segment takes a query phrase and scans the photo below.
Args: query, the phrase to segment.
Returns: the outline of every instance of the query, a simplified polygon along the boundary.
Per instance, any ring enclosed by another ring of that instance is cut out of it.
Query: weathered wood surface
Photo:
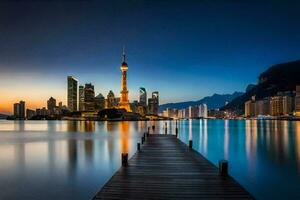
[[[174,136],[170,135],[150,135],[141,147],[141,151],[136,153],[129,161],[127,167],[121,167],[116,173],[104,186],[96,195],[93,199],[135,199],[139,200],[144,199],[252,199],[252,197],[246,190],[230,177],[223,177],[219,175],[218,170],[219,169],[194,150],[189,150],[188,146],[183,143]]]

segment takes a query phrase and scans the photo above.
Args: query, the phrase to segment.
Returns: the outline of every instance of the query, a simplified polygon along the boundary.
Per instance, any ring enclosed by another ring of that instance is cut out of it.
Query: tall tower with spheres
[[[121,82],[121,88],[120,97],[119,108],[122,108],[126,109],[127,112],[129,112],[131,111],[128,97],[127,80],[127,74],[128,66],[126,62],[125,48],[123,48],[122,59],[122,63],[120,68],[121,70],[122,75]]]

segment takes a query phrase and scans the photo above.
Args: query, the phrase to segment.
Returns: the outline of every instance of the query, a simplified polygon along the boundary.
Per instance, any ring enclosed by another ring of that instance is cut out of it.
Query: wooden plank
[[[149,136],[141,147],[141,151],[136,153],[128,162],[128,166],[120,168],[115,174],[103,187],[95,196],[93,200],[108,199],[173,199],[255,199],[247,191],[230,176],[224,177],[219,175],[218,168],[197,152],[188,148],[185,144],[172,135],[162,135],[154,134]]]

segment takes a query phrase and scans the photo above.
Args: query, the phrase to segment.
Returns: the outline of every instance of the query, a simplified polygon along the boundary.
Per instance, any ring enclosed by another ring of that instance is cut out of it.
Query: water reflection
[[[0,123],[0,188],[6,193],[0,193],[0,199],[16,199],[16,197],[24,199],[66,199],[90,199],[121,165],[120,156],[122,152],[128,152],[130,157],[135,151],[136,147],[136,143],[140,138],[142,130],[146,130],[146,122],[141,123],[133,122],[105,122],[83,121],[29,121],[24,122],[4,121],[9,128],[1,129],[4,125]],[[11,132],[14,128],[16,132]],[[17,193],[15,188],[19,188]]]
[[[120,167],[120,154],[127,151],[131,156],[136,151],[136,142],[140,140],[141,134],[147,131],[147,127],[155,126],[155,130],[150,133],[164,133],[163,128],[165,121],[115,122],[71,121],[31,121],[25,122],[3,121],[0,125],[0,187],[6,194],[0,193],[0,199],[15,199],[16,193],[24,199],[44,199],[45,195],[52,199],[90,199],[95,193],[110,177]],[[189,139],[193,139],[195,149],[204,155],[211,161],[217,165],[219,159],[228,159],[230,164],[230,174],[259,199],[300,199],[298,192],[300,188],[300,122],[280,121],[238,120],[211,120],[202,119],[198,120],[184,120],[178,121],[178,128],[179,138],[188,144]],[[168,134],[175,134],[175,122],[167,122]],[[18,193],[14,191],[18,187]]]
[[[187,143],[191,136],[197,141],[196,149],[210,160],[217,165],[219,159],[225,159],[229,160],[230,166],[230,173],[259,199],[279,199],[287,197],[299,200],[300,196],[298,192],[300,188],[300,122],[285,121],[247,120],[188,120],[179,122],[180,126],[180,139]],[[285,193],[288,196],[281,196]]]

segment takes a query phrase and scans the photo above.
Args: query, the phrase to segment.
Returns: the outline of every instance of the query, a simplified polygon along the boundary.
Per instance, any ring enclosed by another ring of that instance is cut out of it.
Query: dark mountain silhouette
[[[233,100],[228,104],[221,109],[228,110],[243,110],[245,101],[250,100],[251,96],[256,95],[256,99],[260,99],[277,94],[277,92],[284,91],[294,91],[296,86],[296,85],[300,85],[300,60],[279,64],[272,66],[264,72],[258,77],[258,84],[253,86],[247,90],[246,93],[238,97]]]
[[[235,92],[232,94],[213,94],[212,96],[208,96],[201,99],[197,101],[191,101],[175,103],[169,103],[161,105],[160,106],[160,111],[162,111],[166,109],[167,108],[171,108],[182,109],[191,106],[199,105],[204,103],[207,104],[208,108],[208,109],[212,109],[219,108],[223,106],[224,106],[226,101],[229,102],[239,96],[243,94],[245,94],[241,92]]]

